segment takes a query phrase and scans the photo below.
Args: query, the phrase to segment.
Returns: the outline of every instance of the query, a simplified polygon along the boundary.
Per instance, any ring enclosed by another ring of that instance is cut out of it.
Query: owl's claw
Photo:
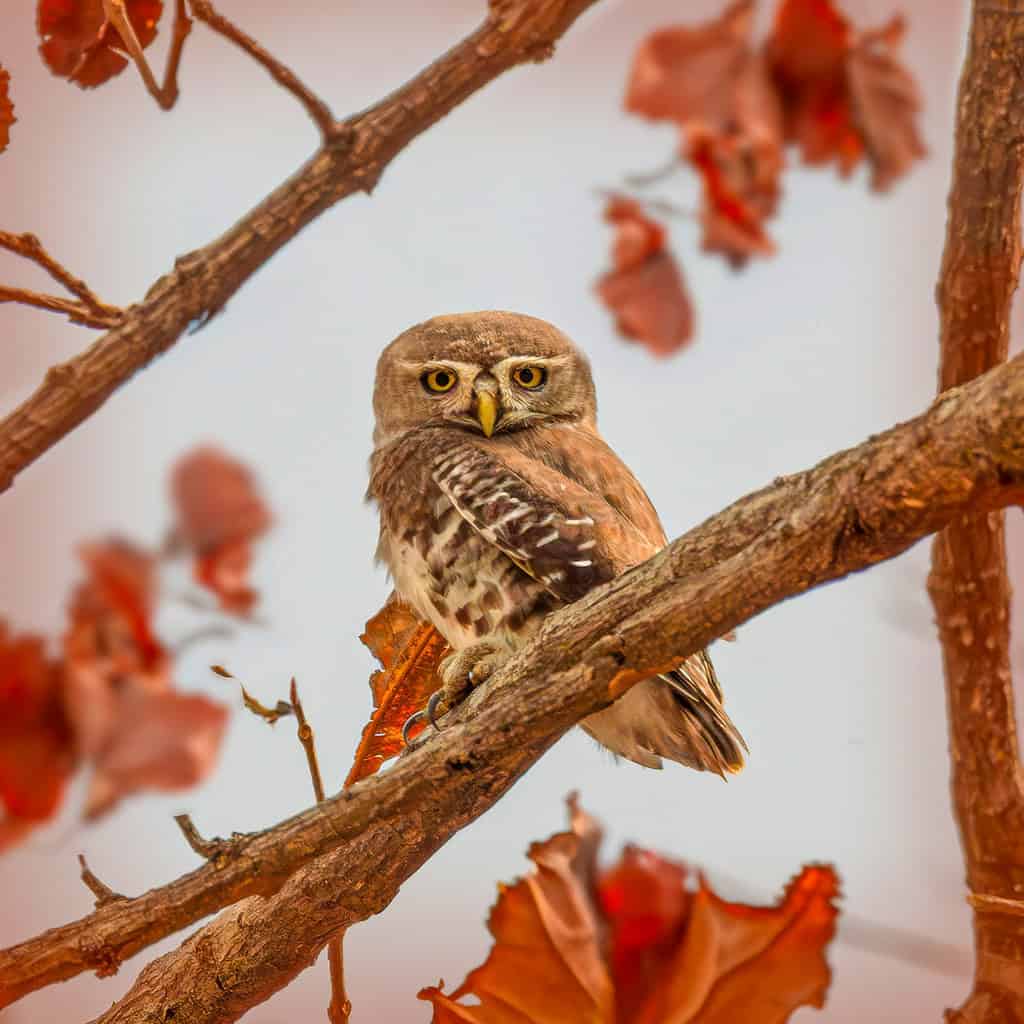
[[[402,737],[407,750],[416,745],[410,738],[410,730],[420,722],[427,721],[436,731],[440,731],[439,717],[461,702],[473,688],[491,676],[504,657],[493,645],[483,642],[459,652],[454,652],[442,660],[439,666],[439,674],[442,679],[442,686],[430,696],[425,709],[416,712],[407,719],[402,728]],[[444,709],[439,716],[439,708]]]

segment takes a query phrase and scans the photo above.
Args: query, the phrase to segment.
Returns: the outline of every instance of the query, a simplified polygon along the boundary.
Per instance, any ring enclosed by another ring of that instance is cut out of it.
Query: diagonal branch
[[[929,584],[941,640],[948,698],[953,801],[964,851],[969,898],[974,910],[976,960],[974,990],[964,1005],[947,1018],[964,1024],[1024,1019],[1024,789],[1019,761],[1010,660],[1010,597],[1002,512],[976,511],[959,517],[936,538]],[[1011,302],[1021,269],[1020,199],[1024,170],[1021,131],[1005,112],[1024,107],[1024,83],[1019,56],[1024,49],[1024,4],[1019,0],[975,0],[968,49],[959,88],[954,159],[945,247],[937,294],[941,320],[940,390],[962,384],[1007,359]]]
[[[38,389],[0,422],[0,493],[10,487],[17,475],[107,401],[118,387],[174,344],[186,331],[198,329],[219,312],[240,287],[299,231],[334,204],[357,191],[370,192],[389,163],[406,145],[473,93],[513,66],[549,56],[560,37],[595,0],[493,0],[486,22],[422,72],[380,102],[342,122],[309,161],[225,233],[204,247],[177,259],[174,269],[154,283],[140,302],[127,310],[123,322],[79,355],[49,371]]]
[[[596,710],[631,682],[663,669],[785,598],[894,556],[968,511],[1024,500],[1024,356],[961,388],[946,393],[919,417],[742,499],[675,542],[654,558],[550,617],[537,638],[445,720],[443,732],[400,759],[392,769],[357,784],[265,832],[222,842],[215,862],[137,898],[121,901],[0,953],[0,1008],[38,988],[91,969],[106,972],[148,945],[244,897],[257,895],[197,934],[182,950],[160,959],[103,1021],[173,1018],[162,1011],[151,1018],[134,1017],[128,1007],[195,997],[204,1009],[189,1021],[225,1021],[273,992],[306,966],[333,933],[384,909],[405,880],[457,831],[483,813],[575,722]],[[254,959],[233,956],[230,978],[216,972],[216,953],[227,942],[248,944]],[[245,916],[244,936],[232,924]]]

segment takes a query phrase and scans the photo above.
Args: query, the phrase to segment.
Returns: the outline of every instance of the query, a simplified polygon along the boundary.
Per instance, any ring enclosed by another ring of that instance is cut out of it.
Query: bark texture
[[[101,1019],[106,1023],[132,1021],[227,1022],[276,991],[305,967],[335,932],[386,908],[402,883],[457,831],[488,809],[572,724],[606,704],[633,681],[662,670],[783,599],[889,558],[971,509],[995,507],[1024,498],[1024,356],[965,386],[944,393],[925,414],[742,499],[669,545],[662,553],[551,617],[535,640],[444,720],[444,729],[389,769],[264,832],[203,847],[211,862],[186,876],[135,898],[113,902],[78,920],[0,953],[0,1007],[43,986],[90,969],[110,973],[125,957],[218,909],[239,904],[143,972],[129,993]]]
[[[942,645],[949,714],[953,801],[964,852],[969,899],[974,909],[976,964],[974,990],[964,1005],[946,1017],[962,1024],[999,1024],[1024,1021],[1024,793],[1019,762],[1010,661],[1010,589],[1007,573],[1003,512],[967,510],[936,538],[929,584]],[[959,86],[954,159],[945,247],[937,294],[941,315],[939,391],[962,384],[1007,359],[1011,302],[1021,268],[1020,195],[1024,171],[1024,72],[1024,1],[986,0],[973,5],[967,55]]]

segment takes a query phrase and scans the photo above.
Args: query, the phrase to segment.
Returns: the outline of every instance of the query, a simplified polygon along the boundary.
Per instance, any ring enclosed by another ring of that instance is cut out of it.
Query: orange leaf
[[[39,48],[44,61],[56,76],[67,78],[85,89],[98,86],[121,72],[128,62],[125,45],[119,34],[107,21],[101,0],[38,0],[37,26],[42,42]],[[163,7],[162,0],[126,0],[125,7],[128,18],[142,47],[148,46],[156,36],[158,23]]]
[[[9,87],[10,77],[8,72],[0,65],[0,152],[4,151],[9,143],[9,128],[15,123],[14,108],[9,96]]]
[[[419,620],[409,607],[392,594],[382,609],[367,622],[365,632],[360,638],[382,665],[382,669],[372,673],[370,679],[374,710],[362,734],[345,786],[375,773],[385,762],[403,750],[402,726],[411,715],[424,707],[428,699],[441,685],[437,670],[440,661],[448,651],[447,643],[434,627]]]
[[[439,987],[423,988],[418,997],[434,1004],[433,1023],[464,1022],[471,1024],[611,1024],[614,1020],[614,993],[612,981],[602,957],[599,922],[587,883],[593,821],[573,808],[573,829],[531,846],[527,854],[534,863],[532,872],[509,887],[499,886],[499,896],[487,924],[496,942],[485,963],[471,972],[457,990],[446,996]],[[467,1006],[456,1001],[470,993],[480,998],[479,1006]]]
[[[434,1024],[545,1024],[572,1020],[592,1024],[781,1024],[801,1005],[823,1006],[831,975],[823,953],[834,933],[839,882],[832,868],[815,864],[802,870],[776,906],[756,907],[730,903],[713,894],[702,879],[696,893],[686,887],[688,868],[647,851],[628,846],[619,864],[594,879],[599,828],[570,798],[572,829],[530,848],[535,871],[509,888],[502,887],[488,924],[496,942],[484,964],[472,971],[456,991],[446,996],[439,987],[423,988],[418,997],[434,1004]],[[458,1001],[470,993],[479,999],[477,1006]]]
[[[600,299],[616,317],[616,325],[621,335],[641,342],[655,355],[669,355],[687,343],[693,336],[694,312],[680,269],[666,247],[666,233],[663,226],[645,215],[639,204],[627,198],[616,196],[609,199],[604,218],[614,225],[616,232],[612,252],[614,268],[599,279],[595,286]]]

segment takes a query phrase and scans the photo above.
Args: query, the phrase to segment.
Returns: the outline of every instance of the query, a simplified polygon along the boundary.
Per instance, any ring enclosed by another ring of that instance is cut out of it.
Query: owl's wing
[[[559,600],[571,602],[656,552],[660,545],[654,545],[605,500],[554,469],[507,446],[484,446],[467,439],[437,456],[432,467],[432,478],[463,518],[487,541],[497,547]]]

